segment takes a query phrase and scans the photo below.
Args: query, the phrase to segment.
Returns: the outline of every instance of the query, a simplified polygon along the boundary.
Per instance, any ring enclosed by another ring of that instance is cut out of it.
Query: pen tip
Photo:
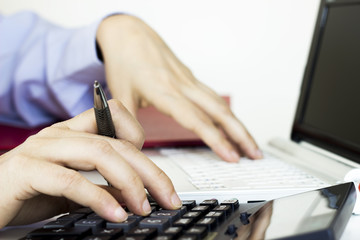
[[[94,83],[94,88],[98,88],[100,84],[99,83],[96,79]]]

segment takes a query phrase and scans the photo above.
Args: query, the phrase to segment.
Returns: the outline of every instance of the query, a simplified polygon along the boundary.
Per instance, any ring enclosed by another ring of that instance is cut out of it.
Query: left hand
[[[254,159],[262,158],[262,155],[254,140],[244,126],[234,115],[224,100],[213,91],[196,79],[188,68],[182,64],[156,33],[140,19],[126,15],[115,15],[107,18],[100,24],[97,34],[97,40],[100,46],[104,58],[107,82],[113,97],[121,100],[131,113],[135,116],[138,108],[153,105],[162,112],[171,116],[184,127],[193,131],[216,153],[223,159],[230,162],[238,162],[241,155]]]

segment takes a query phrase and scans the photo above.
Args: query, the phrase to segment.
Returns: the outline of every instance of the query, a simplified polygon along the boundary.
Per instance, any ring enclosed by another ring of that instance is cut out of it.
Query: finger
[[[130,143],[124,140],[114,139],[101,136],[97,138],[83,138],[75,137],[61,137],[57,139],[41,138],[36,138],[32,140],[32,146],[38,146],[36,156],[70,168],[81,170],[88,171],[97,169],[104,178],[116,188],[121,190],[123,198],[128,207],[136,214],[141,215],[147,215],[151,209],[145,193],[144,186],[140,177],[132,168],[114,148],[113,145],[122,149],[132,146],[132,151],[139,152],[139,150]],[[30,155],[36,153],[27,152]],[[110,142],[118,143],[112,145]],[[60,149],[63,151],[58,151]]]
[[[195,103],[213,119],[225,132],[231,139],[234,142],[238,145],[242,152],[247,156],[254,159],[262,158],[262,154],[253,138],[240,121],[235,117],[227,103],[213,91],[204,85],[200,82],[196,82],[197,87],[185,87],[182,92],[190,99]]]
[[[138,122],[130,113],[121,103],[119,100],[113,100],[108,101],[112,115],[112,119],[114,123],[115,127],[116,135],[118,139],[125,139],[132,143],[140,150],[144,142],[144,132],[141,126]],[[97,135],[97,128],[94,110],[90,109],[71,119],[54,125],[56,127],[63,129],[69,129],[74,131],[92,133]]]
[[[64,197],[73,201],[83,206],[89,207],[102,217],[108,220],[117,222],[124,221],[127,217],[126,213],[115,199],[106,191],[90,182],[79,173],[73,170],[54,164],[44,161],[24,157],[16,161],[27,170],[22,172],[22,191],[16,195],[16,199],[23,201],[41,193],[53,196]]]
[[[161,111],[169,114],[175,119],[184,127],[194,132],[217,154],[223,159],[230,162],[235,162],[239,161],[240,156],[239,155],[231,143],[227,140],[225,136],[222,132],[207,115],[194,104],[182,96],[178,96],[174,94],[171,96],[167,95],[165,100],[163,99],[157,103],[157,105]]]
[[[119,142],[112,141],[113,146],[118,152],[128,163],[139,175],[145,187],[151,195],[157,202],[161,206],[167,209],[177,209],[181,207],[182,203],[178,196],[170,179],[166,174],[149,159],[146,155],[141,152],[136,150],[135,147],[127,143],[120,144]]]

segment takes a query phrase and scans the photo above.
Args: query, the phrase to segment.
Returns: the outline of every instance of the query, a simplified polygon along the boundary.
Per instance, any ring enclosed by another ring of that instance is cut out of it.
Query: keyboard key
[[[153,239],[156,240],[170,240],[174,239],[174,237],[170,235],[158,235],[158,236]]]
[[[207,218],[214,218],[216,221],[218,225],[224,221],[225,219],[225,213],[220,211],[216,212],[217,211],[211,211],[204,216]]]
[[[59,220],[71,220],[76,221],[81,219],[85,217],[86,215],[87,214],[79,213],[69,213],[71,214],[64,215],[56,219]]]
[[[47,223],[42,227],[45,228],[68,228],[73,226],[74,221],[72,220],[54,220],[56,221],[52,221]]]
[[[194,200],[183,200],[182,203],[182,205],[186,207],[188,209],[186,210],[191,210],[192,208],[196,206],[196,201]]]
[[[212,209],[212,211],[219,212],[223,212],[225,217],[228,218],[231,214],[233,210],[232,209],[231,205],[220,205],[216,206],[216,207]]]
[[[128,232],[129,237],[130,236],[145,236],[147,240],[148,239],[155,237],[157,233],[157,229],[155,228],[144,228],[136,227],[132,229]]]
[[[156,218],[148,217],[150,218],[146,218],[140,221],[139,226],[143,228],[157,228],[159,232],[162,232],[170,226],[170,222],[168,218]]]
[[[93,230],[93,235],[96,236],[108,237],[112,239],[117,238],[123,235],[123,229],[119,228],[114,228],[112,229],[97,229]]]
[[[121,237],[118,239],[116,240],[145,240],[146,238],[146,236],[142,236],[138,235],[140,236],[125,236]]]
[[[202,226],[196,226],[194,227],[193,227],[186,231],[186,234],[191,235],[197,236],[199,239],[203,239],[207,234],[207,228]]]
[[[118,223],[108,222],[106,224],[106,228],[121,228],[126,232],[127,232],[132,228],[136,226],[138,222],[135,218],[131,219],[127,219],[126,221]]]
[[[170,222],[171,223],[180,218],[180,211],[172,210],[159,210],[161,211],[156,211],[150,214],[150,217],[159,218],[168,218]]]
[[[223,205],[227,205],[231,207],[232,211],[234,211],[239,207],[239,203],[238,199],[232,199],[230,200],[225,200],[220,204]]]
[[[212,199],[208,200],[205,200],[199,204],[201,205],[199,206],[209,206],[210,209],[212,209],[217,206],[218,206],[218,200],[216,199]]]
[[[195,220],[193,221],[196,221],[200,219],[202,215],[202,213],[200,212],[196,212],[190,211],[183,215],[183,218],[191,218]]]
[[[195,225],[196,226],[202,227],[202,226],[207,228],[208,231],[211,231],[215,229],[217,225],[217,222],[215,218],[202,218],[202,219],[198,221]]]
[[[47,229],[43,228],[41,229],[37,229],[29,233],[28,233],[27,237],[47,237],[66,236],[73,236],[80,237],[85,235],[89,233],[91,233],[90,228],[65,228]]]
[[[169,236],[173,236],[171,237],[176,238],[181,235],[182,231],[182,227],[170,227],[166,229],[163,234]]]
[[[90,214],[87,216],[87,219],[102,219],[102,217],[101,217],[95,213],[94,212]]]
[[[128,219],[136,219],[137,222],[140,222],[144,217],[139,215],[133,214],[135,213],[127,212],[128,216]]]
[[[98,228],[103,227],[103,226],[105,222],[103,219],[82,219],[78,221],[74,224],[76,228],[77,227],[85,227]]]
[[[201,205],[197,206],[191,209],[192,212],[197,212],[201,213],[201,216],[203,216],[207,214],[210,210],[210,206],[206,205],[207,206],[199,206]]]
[[[93,211],[91,208],[80,208],[78,209],[73,213],[76,213],[88,215],[94,212]]]
[[[112,238],[108,236],[88,236],[83,239],[84,240],[109,240]]]
[[[177,220],[173,223],[174,228],[175,227],[182,227],[183,229],[187,229],[191,227],[194,222],[194,219],[192,218],[181,218]]]
[[[196,240],[199,238],[195,235],[184,235],[179,238],[177,239],[180,240]]]

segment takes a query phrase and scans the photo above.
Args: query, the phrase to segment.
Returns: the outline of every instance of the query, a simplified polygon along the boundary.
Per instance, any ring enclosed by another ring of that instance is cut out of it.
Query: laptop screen
[[[307,66],[304,76],[303,84],[296,116],[293,127],[292,140],[299,141],[305,140],[320,147],[356,161],[360,163],[360,29],[359,25],[360,21],[360,1],[322,1],[316,26]]]

